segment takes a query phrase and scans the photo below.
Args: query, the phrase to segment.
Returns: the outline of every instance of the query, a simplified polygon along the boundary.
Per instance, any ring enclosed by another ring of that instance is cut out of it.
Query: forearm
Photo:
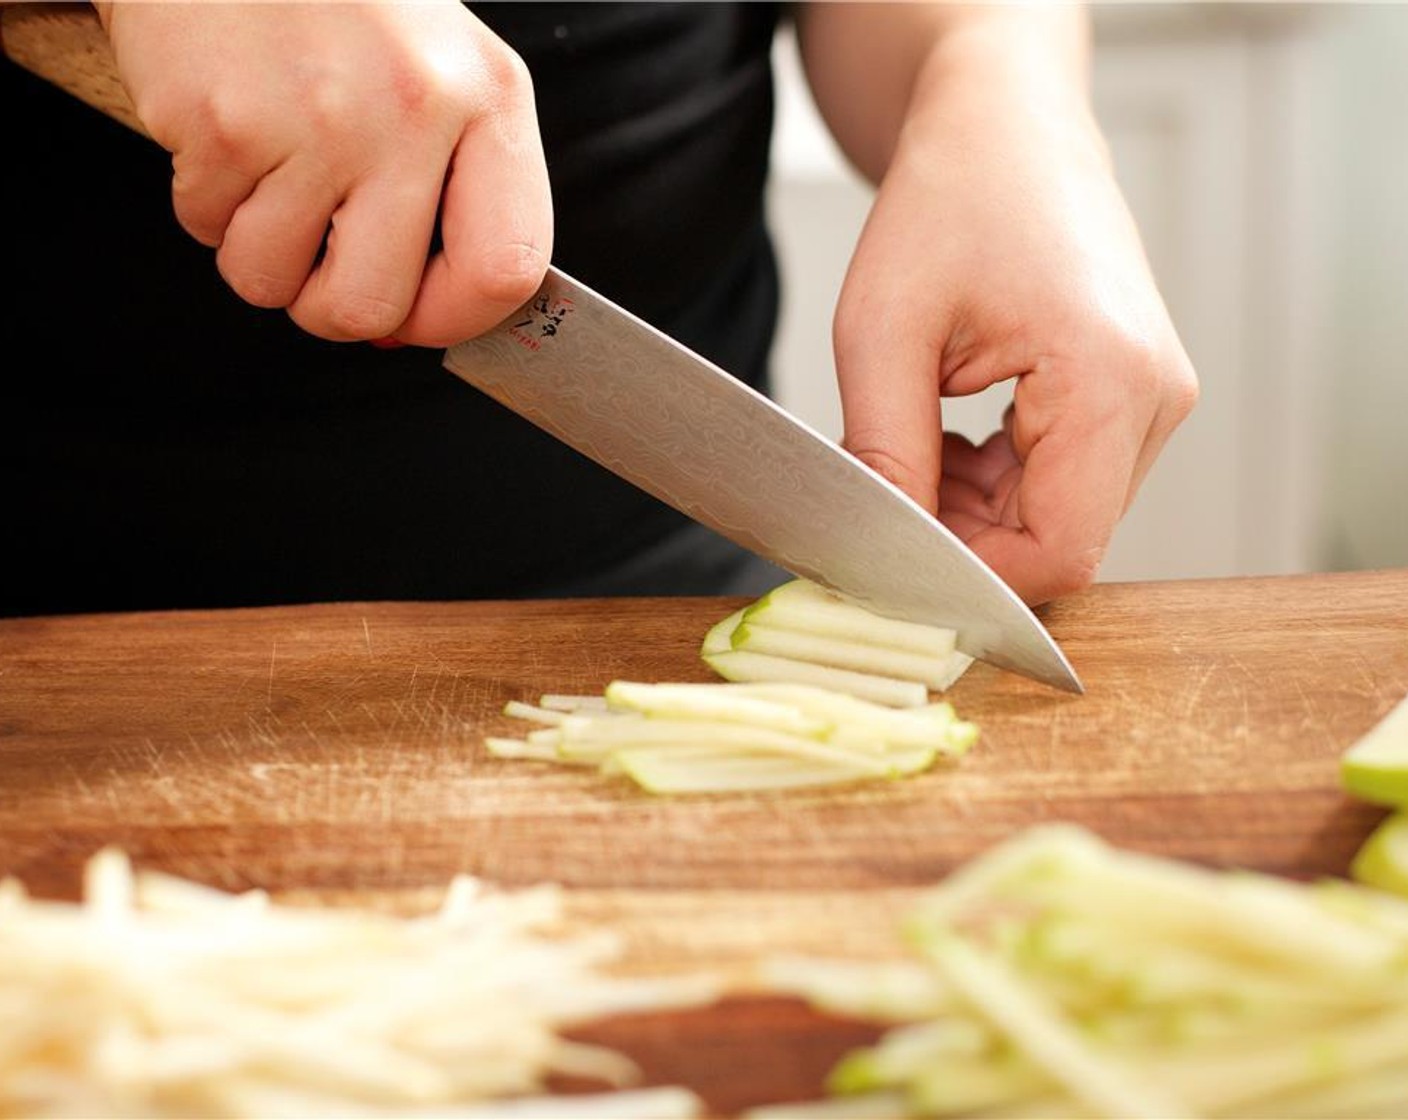
[[[982,122],[1012,111],[1037,110],[1044,121],[1088,141],[1095,141],[1089,94],[1090,43],[1088,13],[1079,4],[989,5],[821,2],[801,5],[797,14],[798,39],[804,67],[818,108],[843,151],[863,174],[876,183],[882,178],[906,132],[922,134],[935,126],[950,131],[965,115]]]

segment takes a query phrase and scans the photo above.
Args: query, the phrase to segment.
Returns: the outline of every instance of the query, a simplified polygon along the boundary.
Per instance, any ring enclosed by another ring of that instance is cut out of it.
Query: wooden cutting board
[[[453,873],[468,872],[509,885],[564,883],[577,920],[614,925],[628,936],[630,967],[653,971],[739,963],[772,949],[880,956],[897,950],[893,926],[917,891],[993,843],[1036,821],[1077,821],[1132,849],[1304,877],[1345,872],[1354,849],[1384,813],[1341,795],[1336,771],[1340,753],[1408,691],[1408,570],[1349,574],[1098,586],[1046,609],[1044,618],[1088,687],[1084,697],[1064,694],[980,663],[949,694],[961,714],[981,724],[982,739],[962,763],[902,782],[822,792],[664,799],[586,771],[488,758],[482,736],[521,729],[500,713],[505,702],[552,692],[599,692],[611,679],[711,680],[697,653],[705,629],[743,601],[708,599],[338,605],[0,621],[0,868],[45,896],[76,897],[82,863],[103,843],[122,844],[137,862],[231,890],[259,886],[291,898],[414,909],[435,900]],[[593,1034],[640,1057],[654,1081],[682,1081],[701,1091],[721,1115],[753,1103],[814,1095],[830,1062],[872,1029],[816,1016],[787,1000],[739,999],[705,1012],[604,1024]]]
[[[961,715],[981,723],[982,741],[960,765],[896,784],[817,793],[660,799],[594,774],[487,758],[482,736],[518,729],[500,714],[504,702],[554,692],[597,692],[612,679],[711,680],[697,655],[703,631],[742,601],[701,599],[452,604],[347,604],[275,609],[0,621],[0,875],[18,875],[37,895],[76,898],[83,862],[102,844],[121,844],[138,863],[229,889],[260,887],[294,901],[381,906],[409,912],[434,904],[452,875],[465,871],[512,886],[552,880],[568,886],[571,918],[626,934],[629,968],[650,972],[738,965],[779,949],[873,957],[899,952],[894,927],[918,892],[964,860],[1029,824],[1065,819],[1139,850],[1302,877],[1344,874],[1353,851],[1384,813],[1346,798],[1337,789],[1338,755],[1408,691],[1408,570],[1304,577],[1101,586],[1047,609],[1045,618],[1089,688],[1078,698],[978,665],[951,692]],[[796,1001],[744,995],[699,1012],[616,1019],[582,1033],[636,1056],[652,1083],[689,1085],[721,1116],[764,1102],[814,1098],[831,1063],[878,1028],[816,1015]],[[4,9],[0,45],[10,58],[141,131],[88,5],[29,4]]]

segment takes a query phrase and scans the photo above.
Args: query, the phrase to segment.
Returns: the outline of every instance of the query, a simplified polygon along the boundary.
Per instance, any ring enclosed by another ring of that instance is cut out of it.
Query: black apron
[[[213,252],[189,239],[171,214],[169,156],[155,145],[8,63],[0,63],[9,160],[1,182],[10,229],[2,249],[10,293],[0,304],[6,371],[0,379],[0,465],[6,488],[0,615],[382,599],[454,599],[582,593],[745,593],[782,577],[525,422],[441,369],[439,351],[326,342],[303,333],[281,312],[247,306],[218,277]],[[773,108],[769,54],[778,12],[773,4],[686,4],[487,3],[472,10],[522,55],[530,68],[555,199],[555,263],[765,392],[779,288],[762,206]]]

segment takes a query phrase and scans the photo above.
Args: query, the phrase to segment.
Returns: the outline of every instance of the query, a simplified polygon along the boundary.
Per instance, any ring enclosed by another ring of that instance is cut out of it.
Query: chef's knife
[[[448,349],[443,364],[455,374],[590,458],[709,528],[789,571],[853,597],[881,613],[957,629],[960,649],[976,657],[1075,692],[1081,685],[1059,648],[1025,603],[953,534],[887,480],[759,392],[555,267],[532,299],[497,328]]]
[[[849,595],[879,613],[957,629],[959,648],[977,658],[1066,690],[1083,691],[1078,678],[1047,630],[1015,593],[952,533],[890,482],[753,388],[554,267],[534,297],[496,328],[447,349],[442,362],[450,371],[591,459],[697,521],[792,573]],[[10,57],[141,131],[106,49],[106,38],[89,17],[24,19],[5,11],[4,46]]]

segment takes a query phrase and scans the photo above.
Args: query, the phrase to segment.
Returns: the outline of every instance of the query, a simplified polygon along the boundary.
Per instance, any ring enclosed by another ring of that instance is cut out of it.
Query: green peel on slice
[[[701,647],[701,658],[724,679],[736,682],[803,683],[857,696],[896,708],[926,703],[928,692],[944,692],[954,684],[972,664],[973,658],[957,649],[957,632],[950,628],[921,624],[875,614],[860,604],[803,578],[780,586],[710,628]]]
[[[619,680],[610,683],[604,693],[612,710],[637,712],[651,718],[671,718],[735,722],[802,736],[820,737],[833,728],[832,721],[810,716],[793,706],[707,684],[681,683],[650,683]]]
[[[774,589],[745,611],[745,622],[804,632],[940,659],[952,653],[956,647],[956,632],[950,628],[932,626],[881,616],[810,581],[797,579]]]
[[[1340,774],[1343,788],[1353,795],[1369,802],[1395,807],[1408,807],[1408,695],[1341,756]]]
[[[700,648],[701,659],[723,680],[708,683],[612,680],[600,697],[543,695],[536,704],[514,699],[504,705],[503,714],[537,726],[519,739],[490,737],[485,748],[492,757],[596,766],[602,774],[627,777],[654,793],[721,793],[900,779],[962,757],[978,738],[978,725],[958,718],[952,703],[930,700],[930,692],[946,689],[973,661],[956,649],[953,631],[884,618],[800,579],[710,626]]]
[[[711,656],[726,652],[732,649],[732,635],[745,614],[745,610],[741,609],[729,615],[713,626],[707,632],[701,648],[701,655],[707,660]]]
[[[797,684],[846,695],[890,708],[918,707],[929,702],[929,687],[923,681],[875,673],[736,647],[736,635],[748,610],[744,608],[730,614],[709,629],[701,646],[701,659],[722,679],[737,683]],[[956,668],[952,680],[966,668],[966,664]],[[955,652],[953,662],[966,657]]]
[[[937,692],[947,686],[951,676],[953,651],[937,657],[775,626],[753,623],[746,615],[733,632],[731,639],[734,650],[742,650],[825,665],[873,675],[918,681]]]
[[[1408,897],[1408,812],[1400,812],[1384,820],[1361,846],[1351,865],[1351,877],[1366,885]]]

